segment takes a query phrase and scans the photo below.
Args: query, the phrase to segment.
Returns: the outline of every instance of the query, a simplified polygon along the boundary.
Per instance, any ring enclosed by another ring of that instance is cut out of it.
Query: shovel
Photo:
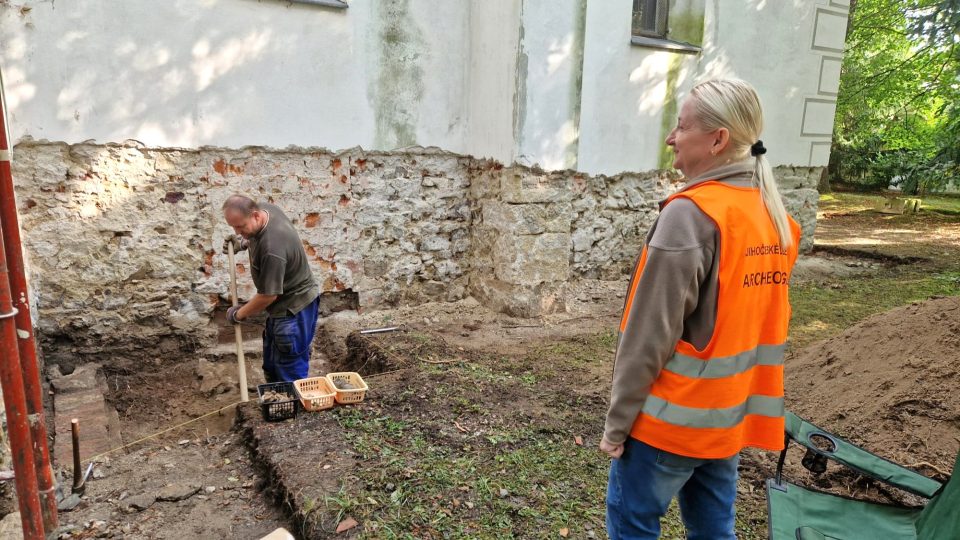
[[[238,377],[241,397],[241,401],[245,402],[249,401],[246,377],[245,363],[243,347],[242,331],[240,325],[234,325],[238,365]],[[232,306],[238,306],[236,268],[232,242],[228,244],[228,260],[230,271],[231,283],[230,287]]]

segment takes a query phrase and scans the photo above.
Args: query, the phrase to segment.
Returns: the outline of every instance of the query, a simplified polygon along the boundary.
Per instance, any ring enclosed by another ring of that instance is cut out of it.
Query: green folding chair
[[[774,540],[960,540],[960,481],[955,473],[945,485],[868,452],[788,412],[786,416],[786,447],[793,440],[808,449],[802,464],[815,473],[825,471],[827,459],[838,462],[859,473],[929,500],[923,509],[873,503],[821,492],[798,486],[783,480],[783,468],[787,447],[781,452],[775,478],[767,480],[769,536]],[[953,471],[960,471],[960,453]]]

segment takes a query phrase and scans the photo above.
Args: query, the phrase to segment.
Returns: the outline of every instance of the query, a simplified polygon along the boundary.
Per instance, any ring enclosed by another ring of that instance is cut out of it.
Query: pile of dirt
[[[788,361],[786,387],[788,408],[800,416],[888,459],[914,468],[935,478],[949,473],[960,446],[960,330],[960,296],[930,300],[896,309],[871,317],[837,336],[806,349],[797,357]]]

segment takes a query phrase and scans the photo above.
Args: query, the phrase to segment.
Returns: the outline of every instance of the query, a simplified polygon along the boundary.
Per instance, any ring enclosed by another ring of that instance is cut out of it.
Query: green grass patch
[[[936,196],[931,196],[921,197],[922,202],[921,207],[922,210],[928,210],[955,215],[960,215],[960,195],[940,195]]]
[[[454,448],[437,439],[435,430],[414,428],[389,416],[365,411],[348,411],[337,415],[349,441],[363,463],[356,486],[326,500],[327,508],[342,516],[350,515],[365,524],[365,538],[495,538],[538,537],[550,530],[555,537],[561,528],[584,532],[587,525],[602,535],[607,460],[594,449],[575,445],[571,438],[524,429],[514,430],[500,426],[471,440],[462,448]],[[396,437],[399,429],[404,437]]]
[[[610,460],[596,449],[607,405],[603,399],[573,392],[569,385],[591,366],[606,389],[617,335],[609,331],[538,346],[524,356],[473,355],[469,361],[427,367],[408,383],[418,390],[400,393],[386,408],[336,408],[332,412],[358,464],[339,493],[317,502],[328,516],[340,518],[351,516],[363,524],[363,538],[405,539],[422,538],[559,538],[560,530],[568,529],[570,538],[586,538],[589,530],[599,539],[605,539],[605,496]],[[749,540],[765,538],[764,509],[753,506],[738,508],[738,537]],[[676,505],[662,520],[663,539],[680,539],[685,536]]]
[[[960,270],[938,273],[931,273],[883,271],[876,275],[840,279],[835,283],[827,285],[810,283],[791,286],[790,296],[793,313],[791,324],[791,345],[796,351],[814,342],[831,337],[873,315],[901,306],[939,296],[960,296]]]
[[[617,343],[617,333],[611,330],[591,335],[579,336],[566,340],[533,347],[523,360],[522,366],[535,366],[537,371],[546,370],[555,374],[555,370],[549,369],[553,367],[563,369],[577,369],[595,365],[599,361],[606,359],[612,360]]]
[[[873,209],[885,198],[881,195],[853,193],[845,193],[833,192],[835,193],[821,194],[819,198],[819,207],[821,211],[844,212],[854,212]]]
[[[921,198],[921,210],[953,215],[960,215],[960,195],[931,195],[918,197],[891,193],[886,195],[880,194],[858,193],[847,193],[836,192],[819,195],[820,210],[834,212],[858,212],[877,209],[885,199],[893,196],[907,198]]]
[[[612,330],[592,335],[579,337],[564,341],[554,343],[536,348],[530,355],[557,358],[578,365],[592,363],[596,361],[598,353],[609,352],[616,346],[617,336]]]

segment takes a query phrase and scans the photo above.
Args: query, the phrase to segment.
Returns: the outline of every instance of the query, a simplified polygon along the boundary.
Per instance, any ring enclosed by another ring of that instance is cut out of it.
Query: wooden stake
[[[245,361],[244,357],[242,331],[240,325],[234,325],[238,366],[238,374],[240,389],[241,400],[245,402],[249,401],[246,378]],[[236,277],[236,267],[234,257],[233,245],[231,241],[228,245],[228,252],[231,281],[230,289],[231,295],[232,305],[237,307],[238,303]]]

